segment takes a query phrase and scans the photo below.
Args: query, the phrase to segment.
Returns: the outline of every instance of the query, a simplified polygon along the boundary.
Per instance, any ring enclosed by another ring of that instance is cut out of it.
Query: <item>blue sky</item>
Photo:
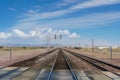
[[[96,46],[103,46],[120,45],[120,36],[119,38],[120,30],[120,0],[0,0],[0,38],[1,42],[0,44],[12,43],[17,44],[15,43],[26,44],[31,44],[35,43],[36,44],[45,43],[46,37],[48,34],[51,38],[51,43],[55,42],[58,43],[73,45],[78,43],[91,45],[91,39],[94,38],[96,42]],[[60,35],[58,34],[63,34],[63,38],[61,41],[57,41],[53,40],[53,35],[56,35],[54,34]]]

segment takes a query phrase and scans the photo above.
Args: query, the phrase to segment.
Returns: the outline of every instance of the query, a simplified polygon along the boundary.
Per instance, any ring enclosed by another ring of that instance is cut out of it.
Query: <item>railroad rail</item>
[[[54,60],[50,69],[49,68],[49,72],[48,70],[46,74],[48,74],[46,76],[42,76],[42,78],[40,74],[36,76],[37,77],[33,80],[81,80],[79,79],[78,79],[76,75],[72,69],[72,67],[71,67],[69,62],[68,62],[67,58],[64,54],[62,50],[60,50],[57,54]]]
[[[87,62],[88,63],[92,64],[93,65],[99,69],[103,71],[108,71],[120,77],[120,74],[116,73],[119,72],[120,72],[120,67],[109,63],[105,62],[101,60],[96,59],[88,56],[84,55],[74,52],[73,52],[69,50],[64,49],[64,50],[77,57]]]
[[[15,66],[15,68],[7,72],[1,73],[0,74],[0,80],[90,80],[92,79],[88,77],[90,76],[84,76],[88,79],[83,79],[83,76],[77,74],[75,70],[77,69],[72,69],[73,66],[71,65],[73,64],[70,60],[69,54],[77,57],[81,59],[86,62],[91,64],[98,68],[99,70],[108,71],[116,75],[120,76],[118,73],[117,75],[117,71],[120,71],[120,70],[119,66],[114,66],[116,65],[110,66],[113,65],[106,62],[99,60],[96,59],[88,56],[76,53],[66,49],[55,49],[50,51],[49,51],[38,56],[31,58],[27,60],[22,61],[18,63],[12,64],[14,65],[8,65],[11,67]],[[20,72],[20,71],[23,67],[26,68],[23,72]],[[120,78],[116,79],[114,79],[110,78],[113,80],[120,80]],[[1,68],[0,70],[5,69],[3,68]],[[34,63],[34,67],[32,67],[33,65]],[[27,77],[25,76],[26,74],[27,76]],[[8,67],[4,67],[6,68]]]
[[[57,50],[49,54],[48,55],[41,58],[36,61],[35,62],[33,66],[29,69],[21,74],[11,79],[14,80],[34,80],[37,74],[38,76],[39,74],[39,73],[46,65],[50,63],[51,65],[50,61],[51,62],[53,58],[54,60],[54,56],[56,55],[56,52],[58,52],[58,48]],[[44,79],[40,79],[38,80],[42,80]]]
[[[20,73],[21,75],[20,71],[23,72],[25,72],[20,70],[24,68],[22,67],[25,67],[25,71],[29,69],[35,62],[36,61],[40,58],[45,56],[57,50],[58,49],[55,49],[47,52],[45,52],[43,53],[38,56],[33,57],[29,59],[18,62],[11,65],[10,65],[0,68],[0,79],[8,78],[8,76],[10,80],[15,77],[19,75]],[[7,69],[9,67],[16,67],[14,69],[7,71],[5,71],[6,67]],[[1,71],[3,71],[4,69],[4,72]]]

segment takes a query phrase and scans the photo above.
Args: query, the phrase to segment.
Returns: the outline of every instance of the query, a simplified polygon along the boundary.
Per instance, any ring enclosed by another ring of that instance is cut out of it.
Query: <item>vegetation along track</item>
[[[67,50],[64,51],[66,51],[77,57],[78,57],[87,62],[93,65],[99,69],[103,71],[107,71],[111,72],[116,75],[120,76],[117,72],[120,72],[120,67],[109,63],[105,62],[101,60],[95,59],[91,57],[90,57],[80,54]]]

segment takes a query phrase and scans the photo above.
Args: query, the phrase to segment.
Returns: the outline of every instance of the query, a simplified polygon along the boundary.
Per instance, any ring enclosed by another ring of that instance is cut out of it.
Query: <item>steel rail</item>
[[[117,69],[120,69],[120,66],[117,66],[103,61],[92,58],[81,54],[79,54],[75,52],[74,52],[64,49],[64,50],[74,55],[77,54],[75,55],[79,55],[87,57],[97,61],[105,64],[113,67]],[[75,54],[73,54],[73,53],[74,53]]]
[[[115,71],[112,71],[99,65],[97,65],[96,63],[92,62],[92,58],[90,58],[91,60],[84,59],[83,56],[82,57],[79,57],[87,62],[99,68],[99,69],[102,69],[102,70],[108,71],[112,73],[115,75],[119,76],[120,77],[120,74],[116,73]],[[106,65],[106,64],[104,64],[105,63],[99,62],[100,64],[103,64]],[[112,80],[118,80],[110,77]],[[88,56],[87,58],[89,58]],[[119,80],[120,78],[118,78]],[[108,65],[107,66],[108,66]],[[103,73],[104,74],[104,73]],[[108,77],[109,77],[109,76]]]
[[[63,53],[62,54],[63,56],[67,65],[67,66],[71,73],[74,80],[81,80],[83,79],[78,79],[76,75],[72,69],[67,59]],[[58,56],[57,54],[57,57],[56,57],[52,67],[46,80],[51,80],[52,73],[54,69],[56,61],[57,61]],[[59,52],[58,54],[60,54]],[[60,49],[60,51],[61,51],[61,50]]]
[[[58,53],[53,63],[53,65],[48,75],[47,80],[51,80],[52,73],[55,66],[56,60],[57,62],[58,54],[60,53]]]
[[[75,73],[69,63],[67,58],[63,53],[64,58],[69,69],[71,73],[73,78],[75,79],[73,80],[81,80],[83,79],[78,79],[77,75]],[[62,50],[62,52],[63,52],[63,51]]]
[[[120,76],[120,74],[117,73],[108,69],[104,68],[103,66],[97,65],[98,64],[91,62],[90,60],[84,59],[87,58],[93,60],[101,64],[102,64],[112,67],[114,69],[120,70],[119,68],[120,68],[119,66],[116,66],[106,62],[100,61],[96,59],[90,57],[80,54],[78,54],[74,52],[68,50],[64,50],[66,51],[73,55],[86,61],[87,62],[88,62],[93,65],[99,68],[100,69],[108,71],[118,76]]]
[[[15,69],[14,69],[2,74],[1,76],[0,74],[0,78],[3,78],[8,75],[12,73],[16,72],[20,69],[28,65],[29,65],[28,61],[27,64],[23,64],[23,65]],[[51,53],[57,50],[58,49],[55,49],[48,52],[45,52],[46,54]],[[9,66],[5,66],[5,67],[0,68],[0,70],[1,70],[8,67]],[[16,75],[11,78],[10,79],[10,80],[14,78],[15,77],[19,76],[20,75]],[[42,55],[42,54],[38,56],[36,56],[36,58]],[[32,59],[31,57],[30,59]],[[24,59],[23,61],[25,61]],[[8,65],[10,66],[12,65]],[[44,53],[43,52],[43,54],[44,54]],[[35,58],[35,57],[34,56],[34,58]],[[21,60],[21,62],[22,62],[22,61]],[[31,61],[30,60],[30,62],[31,62]],[[19,62],[18,61],[18,63],[19,63]],[[16,64],[16,63],[15,62],[15,64]]]

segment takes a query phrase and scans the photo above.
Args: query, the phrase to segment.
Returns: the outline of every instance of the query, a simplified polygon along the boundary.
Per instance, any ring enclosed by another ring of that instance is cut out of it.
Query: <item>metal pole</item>
[[[94,52],[94,39],[92,39],[92,52]]]
[[[112,60],[112,47],[110,45],[110,57]]]
[[[80,42],[78,42],[78,46],[80,50]]]
[[[47,50],[49,50],[49,48],[50,36],[47,36]]]
[[[9,50],[10,50],[10,62],[12,59],[12,51],[11,46]]]

